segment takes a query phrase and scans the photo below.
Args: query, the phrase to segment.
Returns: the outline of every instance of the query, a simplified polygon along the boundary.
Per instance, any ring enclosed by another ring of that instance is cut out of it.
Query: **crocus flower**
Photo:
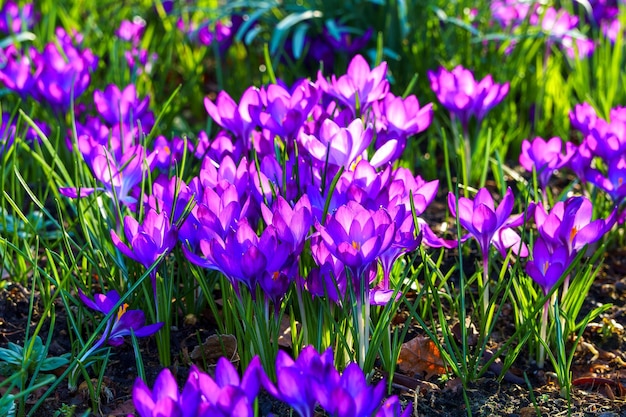
[[[525,139],[522,143],[522,149],[519,158],[519,162],[527,171],[532,172],[534,168],[537,173],[542,190],[545,190],[550,179],[555,170],[559,170],[566,165],[574,154],[576,149],[575,145],[568,142],[565,145],[566,152],[564,156],[562,152],[563,143],[562,139],[558,137],[554,137],[546,141],[543,138],[537,137],[531,141]]]
[[[130,216],[124,217],[124,233],[129,244],[124,244],[114,230],[110,232],[113,243],[124,255],[138,262],[148,269],[162,256],[170,252],[175,246],[177,242],[177,233],[176,228],[170,225],[168,214],[163,211],[158,213],[153,209],[149,209],[141,225],[137,220]],[[157,267],[150,273],[154,280],[156,276]]]
[[[453,216],[457,218],[460,225],[470,232],[467,236],[463,236],[462,241],[472,236],[478,241],[482,256],[483,268],[482,290],[483,294],[483,314],[487,312],[489,304],[489,250],[492,242],[504,258],[509,248],[519,256],[524,257],[528,256],[528,250],[525,243],[521,242],[521,237],[512,228],[522,225],[525,219],[525,212],[511,217],[514,201],[512,190],[508,188],[500,205],[495,209],[494,202],[487,188],[480,188],[473,201],[465,197],[461,197],[457,200],[451,191],[448,196],[448,206]]]
[[[356,163],[366,155],[366,151],[373,138],[373,130],[370,126],[364,128],[362,120],[357,118],[352,121],[347,128],[340,127],[332,119],[326,119],[322,124],[318,138],[314,135],[300,134],[300,142],[313,158],[322,163],[327,163],[334,166],[350,169]]]
[[[268,379],[261,367],[258,357],[254,356],[241,379],[232,363],[222,356],[218,361],[214,378],[199,370],[196,366],[192,365],[188,378],[181,392],[179,391],[176,380],[167,368],[161,371],[151,391],[139,377],[135,383],[133,389],[133,403],[140,417],[178,417],[235,416],[250,417],[254,416],[253,406],[262,384]]]
[[[232,363],[225,357],[219,358],[215,371],[214,379],[204,373],[197,373],[199,391],[203,398],[200,408],[203,416],[229,417],[233,416],[254,417],[254,403],[259,393],[262,384],[267,378],[262,368],[259,358],[255,356],[248,365],[241,379]]]
[[[248,109],[254,121],[263,128],[267,129],[272,133],[280,137],[290,146],[291,146],[299,131],[305,121],[309,116],[313,108],[317,103],[319,99],[319,91],[308,79],[295,84],[291,92],[277,84],[272,84],[267,87],[266,92],[266,97],[267,103],[265,107],[261,105],[262,100],[260,96],[256,103],[250,105]],[[261,92],[256,91],[258,95]]]
[[[24,99],[34,93],[35,84],[43,68],[42,56],[33,48],[27,48],[22,51],[18,51],[14,45],[10,45],[0,52],[1,60],[4,65],[0,69],[0,81],[9,89],[17,93]]]
[[[542,288],[544,294],[548,294],[552,288],[559,280],[571,262],[566,246],[562,245],[550,250],[552,245],[547,244],[541,237],[534,241],[532,256],[532,260],[529,260],[526,265],[526,271],[531,278]]]
[[[607,173],[605,174],[594,168],[588,168],[585,173],[585,177],[588,182],[605,191],[611,198],[616,206],[620,206],[626,197],[626,157],[622,156],[608,162]]]
[[[470,233],[462,238],[474,237],[478,241],[483,258],[488,258],[489,248],[492,243],[504,257],[510,247],[514,253],[524,257],[529,254],[526,246],[523,242],[520,247],[521,238],[512,228],[522,225],[524,220],[523,213],[511,216],[514,203],[514,197],[511,189],[507,188],[506,194],[496,210],[493,199],[486,188],[480,188],[473,201],[465,197],[460,197],[458,201],[458,209],[454,193],[450,192],[448,196],[448,205],[452,215],[458,219],[460,225]]]
[[[556,246],[549,244],[540,236],[534,243],[533,250],[533,259],[527,262],[526,267],[526,272],[542,289],[545,296],[549,293],[553,287],[560,279],[567,269],[571,261],[567,249],[565,245]],[[540,337],[543,341],[548,342],[546,338],[549,314],[550,300],[546,300],[543,310],[540,333]],[[545,357],[545,349],[542,343],[539,350],[537,364],[539,368],[543,368]]]
[[[70,198],[80,198],[85,197],[98,190],[105,191],[112,199],[116,199],[123,204],[131,206],[138,200],[133,194],[137,185],[141,183],[148,169],[152,169],[156,153],[146,155],[143,147],[138,145],[126,150],[127,151],[118,162],[114,156],[108,150],[96,145],[91,148],[86,156],[87,163],[91,166],[94,176],[102,183],[103,187],[94,188],[84,187],[77,188],[71,187],[60,187],[59,192],[63,195]]]
[[[355,363],[351,363],[346,367],[341,375],[333,369],[322,383],[317,385],[315,392],[321,406],[324,409],[331,415],[339,417],[363,417],[370,416],[379,408],[385,393],[385,381],[380,381],[374,386],[369,385],[361,368]]]
[[[600,219],[592,220],[593,206],[590,200],[581,196],[574,196],[564,201],[558,201],[548,213],[541,203],[537,204],[534,214],[539,233],[542,238],[553,252],[559,247],[564,246],[571,262],[579,251],[586,245],[596,242],[613,226],[615,220],[613,215],[606,219]]]
[[[595,125],[596,121],[598,118],[597,114],[595,110],[590,104],[586,103],[577,104],[571,112],[570,110],[569,116],[572,128],[573,128],[581,132],[583,136],[587,136]]]
[[[389,92],[380,104],[381,105],[373,107],[380,113],[380,118],[389,132],[394,132],[400,135],[404,135],[409,136],[417,134],[427,129],[431,124],[433,115],[432,102],[421,107],[418,100],[415,95],[410,95],[405,98],[395,96]],[[380,129],[377,122],[377,130]]]
[[[452,115],[457,117],[466,131],[469,121],[473,115],[479,124],[491,109],[502,101],[509,91],[509,83],[501,84],[494,83],[492,76],[488,75],[477,83],[474,77],[473,72],[459,65],[449,72],[441,66],[436,72],[428,71],[428,76],[432,89],[441,103]]]
[[[249,147],[250,141],[250,134],[254,128],[254,124],[250,115],[249,110],[249,105],[261,105],[258,89],[251,87],[244,92],[238,105],[226,92],[222,91],[218,93],[215,103],[207,97],[204,101],[205,108],[210,117],[219,125],[223,128],[230,131],[240,140],[244,141],[246,147]]]
[[[108,320],[104,331],[101,337],[78,361],[82,363],[95,351],[106,343],[112,346],[117,347],[122,345],[125,336],[130,336],[131,332],[137,337],[147,337],[157,332],[163,325],[163,323],[157,323],[149,325],[145,325],[145,316],[143,310],[127,310],[128,304],[122,304],[118,309],[117,314],[113,314]],[[112,290],[106,294],[95,294],[93,301],[79,290],[79,298],[88,308],[106,315],[112,312],[115,307],[120,301],[120,297],[117,291]],[[70,390],[75,390],[77,366],[68,381]]]
[[[602,158],[607,162],[620,157],[626,150],[626,122],[617,118],[608,122],[603,119],[598,118],[595,122],[589,133],[585,138],[587,145],[593,154]]]
[[[128,20],[123,20],[120,24],[119,28],[115,31],[115,35],[120,39],[132,43],[137,46],[141,40],[146,25],[146,21],[139,17],[135,17],[132,21]]]
[[[313,223],[311,204],[307,196],[303,195],[293,207],[281,196],[277,197],[272,209],[265,205],[261,206],[263,218],[267,225],[274,225],[281,240],[290,243],[292,251],[301,252],[305,239]]]
[[[145,325],[145,316],[142,310],[127,310],[128,304],[120,306],[116,315],[111,316],[107,324],[107,326],[99,343],[102,344],[106,342],[112,346],[122,346],[124,336],[129,336],[132,329],[136,337],[144,337],[149,336],[157,332],[163,325],[163,323],[157,323],[150,325]],[[83,293],[79,291],[79,296],[82,302],[88,307],[105,315],[109,314],[120,300],[120,296],[116,290],[112,290],[104,294],[95,294],[93,301]]]
[[[329,82],[324,78],[321,72],[318,73],[317,85],[326,93],[335,98],[352,111],[352,115],[356,117],[366,113],[367,110],[375,101],[382,100],[389,91],[389,84],[386,78],[387,68],[387,63],[383,62],[372,70],[364,57],[360,55],[356,55],[351,61],[347,69],[347,73],[337,79],[335,75],[331,75],[331,81]]]
[[[201,399],[198,384],[198,378],[199,370],[192,364],[188,379],[181,394],[178,389],[177,381],[169,369],[165,367],[158,375],[152,390],[146,384],[143,380],[137,378],[133,386],[132,394],[133,404],[139,417],[193,417],[200,416],[199,407]]]
[[[121,90],[114,84],[109,84],[104,91],[99,90],[95,90],[93,98],[96,108],[105,121],[111,126],[115,126],[121,123],[127,126],[134,127],[139,122],[144,132],[149,132],[154,124],[154,117],[148,108],[149,104],[150,98],[146,97],[142,100],[138,100],[136,89],[134,84],[130,84]]]
[[[294,264],[293,254],[290,248],[290,244],[279,240],[274,226],[268,226],[259,237],[250,225],[246,218],[242,218],[232,227],[228,231],[224,239],[218,236],[208,239],[200,239],[199,246],[202,255],[195,254],[192,249],[183,244],[183,251],[189,261],[199,266],[219,271],[227,277],[238,292],[238,283],[243,283],[250,291],[254,298],[257,284],[261,284],[269,297],[276,301],[282,297],[290,282],[295,279],[292,268]]]
[[[311,238],[311,244],[310,248],[312,257],[317,265],[309,273],[305,279],[305,286],[307,291],[312,295],[324,298],[338,304],[345,299],[347,285],[346,269],[343,263],[336,258],[329,250],[318,235]]]
[[[19,5],[15,2],[11,0],[5,2],[0,11],[0,31],[7,34],[14,33],[18,33],[24,30],[30,30],[34,25],[36,20],[34,10],[34,5],[30,3]]]
[[[80,43],[81,35],[75,34],[73,38],[61,28],[57,28],[56,33],[58,43],[47,43],[42,54],[42,61],[43,65],[40,76],[36,81],[37,93],[36,97],[41,101],[45,101],[54,109],[62,112],[67,110],[72,99],[79,97],[88,87],[90,80],[90,73],[96,70],[98,63],[98,58],[88,49],[80,49],[75,43]]]
[[[284,351],[279,350],[276,360],[276,368],[277,384],[275,385],[268,380],[263,385],[271,395],[289,405],[302,417],[313,417],[317,400],[316,389],[327,382],[327,376],[334,370],[333,353],[331,348],[326,349],[324,353],[320,355],[313,346],[305,346],[295,361]]]
[[[339,207],[335,213],[329,217],[325,225],[317,223],[316,227],[331,253],[351,269],[356,289],[361,288],[359,283],[362,278],[362,274],[372,262],[376,262],[382,252],[388,249],[392,242],[395,234],[395,226],[389,214],[384,209],[368,210],[356,202],[350,201],[346,205]]]

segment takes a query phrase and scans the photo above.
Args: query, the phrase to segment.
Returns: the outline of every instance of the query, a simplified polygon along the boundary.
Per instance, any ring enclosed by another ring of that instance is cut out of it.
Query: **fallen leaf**
[[[280,331],[278,341],[278,345],[285,348],[291,348],[292,346],[291,324],[290,317],[285,314],[281,319]],[[300,326],[300,322],[295,322],[296,328],[299,332]]]
[[[237,341],[235,336],[227,334],[223,335],[215,334],[208,336],[204,343],[195,347],[194,348],[189,356],[194,361],[199,362],[198,365],[206,365],[208,367],[215,366],[219,358],[223,356],[229,359],[232,363],[236,364],[239,360],[239,356],[237,350]]]
[[[402,344],[398,360],[399,369],[403,372],[409,375],[416,375],[414,374],[424,375],[426,380],[432,377],[446,373],[446,368],[438,348],[434,342],[427,337],[418,337]]]

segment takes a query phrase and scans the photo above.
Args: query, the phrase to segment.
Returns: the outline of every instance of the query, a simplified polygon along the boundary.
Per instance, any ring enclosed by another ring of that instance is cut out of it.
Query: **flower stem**
[[[488,312],[489,306],[489,252],[487,251],[483,256],[483,275],[482,279],[483,305],[483,316],[486,317]]]
[[[547,301],[544,305],[542,317],[542,320],[540,332],[540,336],[541,340],[547,344],[548,341],[546,340],[547,334],[547,327],[549,311],[549,302]],[[540,343],[539,347],[539,351],[537,364],[538,368],[543,369],[545,361],[545,357],[546,353],[544,344]]]

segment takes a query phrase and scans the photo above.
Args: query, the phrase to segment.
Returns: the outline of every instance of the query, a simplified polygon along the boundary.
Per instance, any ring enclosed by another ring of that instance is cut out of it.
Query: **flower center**
[[[119,309],[117,315],[117,319],[120,320],[120,319],[126,312],[129,305],[126,303],[124,303]]]
[[[549,261],[545,261],[543,265],[543,272],[545,276],[545,272],[546,273],[549,266]]]
[[[570,233],[570,243],[573,242],[574,239],[578,231],[577,227],[573,227]]]
[[[357,164],[363,159],[361,154],[350,164],[349,169],[349,171],[354,171],[356,167]]]
[[[278,271],[276,271],[272,273],[272,279],[275,281],[279,278],[280,274]]]
[[[352,240],[352,244],[351,244],[354,249],[357,250],[357,251],[361,249],[361,244],[359,242],[353,241]]]

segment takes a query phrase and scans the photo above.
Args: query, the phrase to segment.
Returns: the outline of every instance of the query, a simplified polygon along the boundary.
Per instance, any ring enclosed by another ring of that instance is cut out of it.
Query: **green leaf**
[[[294,32],[293,37],[292,49],[295,59],[299,59],[301,56],[305,45],[306,33],[309,29],[309,25],[305,23],[305,24],[300,25],[296,28]]]
[[[52,357],[44,360],[41,366],[40,370],[43,372],[47,372],[58,369],[59,368],[68,364],[69,362],[68,358],[62,357]]]
[[[20,346],[14,343],[10,342],[9,341],[7,345],[10,350],[16,353],[21,357],[23,356],[23,348]]]
[[[0,348],[0,361],[4,361],[8,363],[13,364],[17,366],[20,366],[22,362],[22,355],[20,355],[12,350],[3,348]]]
[[[237,32],[235,36],[235,41],[240,42],[245,34],[245,43],[248,44],[254,39],[254,37],[250,38],[250,32],[258,33],[261,30],[260,27],[252,27],[259,19],[262,15],[271,10],[271,5],[257,10],[249,16],[247,20],[243,23]]]
[[[326,19],[325,22],[325,26],[328,31],[333,38],[339,42],[341,38],[341,34],[339,28],[336,23],[337,22],[333,19]]]
[[[25,31],[15,35],[6,38],[0,41],[0,48],[3,49],[12,44],[28,41],[33,41],[37,38],[34,33]]]
[[[279,22],[276,26],[270,44],[270,53],[274,56],[290,28],[299,23],[306,20],[310,20],[316,18],[320,18],[324,15],[320,10],[306,10],[304,11],[290,14]]]

